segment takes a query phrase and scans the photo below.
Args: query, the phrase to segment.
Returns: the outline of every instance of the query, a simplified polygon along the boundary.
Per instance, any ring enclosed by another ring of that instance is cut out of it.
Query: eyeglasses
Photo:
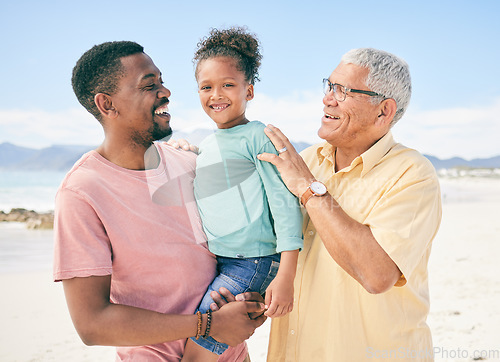
[[[346,98],[347,92],[359,93],[364,94],[371,96],[377,96],[387,98],[383,95],[372,91],[361,90],[357,89],[351,89],[337,83],[331,83],[326,77],[323,81],[323,91],[325,95],[326,95],[333,90],[333,95],[336,100],[340,102],[344,101]]]

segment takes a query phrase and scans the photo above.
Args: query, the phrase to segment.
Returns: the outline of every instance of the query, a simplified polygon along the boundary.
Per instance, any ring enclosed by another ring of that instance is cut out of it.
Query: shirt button
[[[314,234],[314,231],[309,231],[308,235],[309,234],[311,236],[315,235]]]
[[[295,330],[291,330],[290,332],[292,336],[293,335],[295,334]]]

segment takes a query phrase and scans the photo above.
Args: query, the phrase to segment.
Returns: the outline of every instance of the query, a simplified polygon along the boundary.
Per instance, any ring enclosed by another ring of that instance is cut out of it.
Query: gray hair
[[[397,111],[392,121],[391,126],[395,124],[403,115],[408,107],[411,95],[411,79],[408,65],[405,61],[390,53],[372,48],[361,48],[349,50],[341,59],[341,63],[352,64],[368,69],[369,71],[366,81],[366,86],[371,90],[377,93],[383,94],[386,98],[391,98],[395,100],[397,105]],[[378,97],[371,97],[373,104],[382,100]]]

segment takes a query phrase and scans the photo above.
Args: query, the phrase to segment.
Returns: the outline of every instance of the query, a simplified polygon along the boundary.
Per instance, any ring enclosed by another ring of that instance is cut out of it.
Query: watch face
[[[315,181],[311,183],[310,187],[314,194],[320,195],[324,195],[325,194],[327,190],[325,185],[320,182],[316,181]]]

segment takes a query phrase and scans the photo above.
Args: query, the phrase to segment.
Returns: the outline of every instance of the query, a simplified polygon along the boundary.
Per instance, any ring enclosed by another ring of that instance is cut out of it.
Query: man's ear
[[[387,99],[386,99],[380,103],[379,107],[378,122],[381,125],[389,125],[392,121],[396,113],[397,109],[397,105],[395,100],[391,98]]]
[[[111,97],[107,94],[103,93],[99,93],[95,95],[94,100],[97,107],[103,117],[110,118],[115,118],[118,113],[116,109],[114,108]]]
[[[247,94],[246,99],[248,101],[252,100],[254,97],[254,86],[251,84],[250,84],[247,90]]]

